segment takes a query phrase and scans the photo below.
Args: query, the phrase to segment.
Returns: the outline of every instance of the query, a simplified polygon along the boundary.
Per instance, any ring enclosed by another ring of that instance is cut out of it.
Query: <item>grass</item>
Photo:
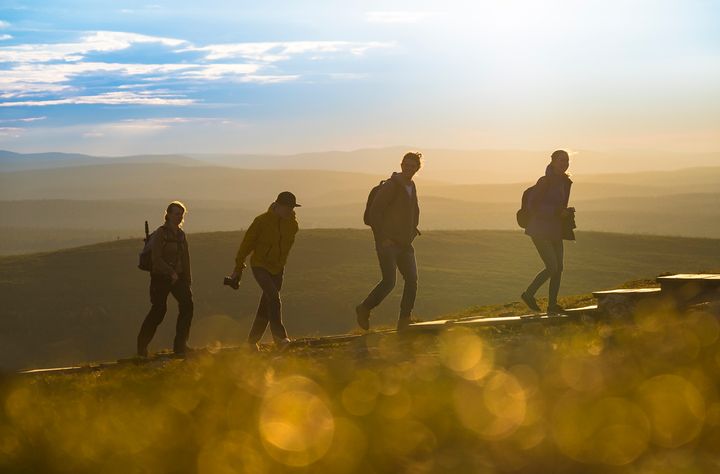
[[[377,335],[334,347],[293,349],[290,353],[227,351],[181,360],[170,360],[85,374],[3,378],[0,388],[0,468],[3,472],[142,473],[263,473],[286,472],[338,473],[511,472],[597,473],[715,472],[720,464],[720,399],[717,381],[720,375],[720,308],[715,303],[679,315],[665,307],[646,307],[629,320],[609,322],[600,320],[554,326],[529,324],[509,332],[455,328],[434,336],[403,338]]]

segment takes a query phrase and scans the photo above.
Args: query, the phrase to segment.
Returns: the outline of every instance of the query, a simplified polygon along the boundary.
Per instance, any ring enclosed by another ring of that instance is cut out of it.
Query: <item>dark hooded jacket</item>
[[[393,173],[390,179],[386,180],[377,192],[369,208],[369,219],[377,246],[388,239],[399,245],[410,245],[416,236],[420,234],[417,229],[419,222],[419,207],[415,183],[411,181],[409,192],[400,173]]]
[[[190,257],[186,235],[182,229],[178,229],[176,233],[171,230],[170,225],[166,223],[158,228],[153,234],[151,238],[152,252],[152,273],[157,275],[170,276],[174,271],[190,285],[192,280],[190,262]]]
[[[574,217],[563,219],[560,213],[568,207],[572,182],[568,176],[555,174],[549,164],[544,176],[539,179],[535,188],[528,200],[528,206],[531,212],[531,217],[524,233],[532,237],[553,240],[575,240],[573,229],[574,225]]]

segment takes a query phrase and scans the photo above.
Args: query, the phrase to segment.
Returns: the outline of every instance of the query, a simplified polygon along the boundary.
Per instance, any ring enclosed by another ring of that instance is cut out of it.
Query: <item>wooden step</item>
[[[592,293],[594,297],[598,300],[598,309],[607,314],[614,314],[618,316],[625,316],[632,312],[639,302],[661,297],[661,288],[636,288],[634,289],[620,289],[597,291]]]
[[[661,286],[663,293],[667,294],[677,301],[681,305],[692,304],[711,301],[720,299],[720,274],[678,274],[674,275],[662,276],[656,279]]]

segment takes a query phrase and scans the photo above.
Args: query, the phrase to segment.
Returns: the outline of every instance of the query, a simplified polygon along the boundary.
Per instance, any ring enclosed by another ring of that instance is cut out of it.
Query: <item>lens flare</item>
[[[292,376],[280,380],[269,389],[264,398],[260,410],[259,429],[266,451],[276,460],[286,465],[296,467],[307,466],[321,459],[329,449],[332,442],[335,428],[334,418],[325,401],[321,389],[310,379],[300,376]]]

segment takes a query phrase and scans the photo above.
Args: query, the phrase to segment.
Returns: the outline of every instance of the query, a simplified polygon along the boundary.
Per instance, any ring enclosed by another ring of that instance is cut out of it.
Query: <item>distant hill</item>
[[[141,240],[124,240],[42,254],[0,257],[0,298],[3,307],[0,322],[0,368],[58,365],[90,360],[114,359],[132,354],[136,332],[149,307],[147,288],[148,276],[135,268]],[[542,265],[529,239],[520,232],[498,231],[441,231],[424,233],[416,242],[420,281],[420,290],[415,313],[422,318],[431,318],[474,305],[517,301],[519,294]],[[369,230],[303,230],[299,235],[287,268],[283,299],[286,324],[292,336],[341,333],[354,329],[353,308],[380,278]],[[562,294],[582,294],[642,276],[667,272],[711,271],[720,268],[720,240],[640,236],[581,232],[576,244],[566,244],[567,259]],[[234,256],[242,236],[240,231],[190,235],[196,312],[190,343],[203,346],[217,340],[231,345],[243,341],[257,305],[258,289],[249,272],[237,292],[221,285],[223,275],[232,270]],[[401,285],[375,313],[372,325],[390,325],[397,317]],[[167,317],[152,348],[169,347],[177,309],[171,298]]]
[[[404,153],[419,147],[413,146],[396,146],[380,148],[369,148],[350,151],[332,151],[305,153],[289,155],[251,154],[200,154],[144,155],[117,157],[102,157],[78,154],[54,153],[23,154],[0,150],[0,172],[89,165],[135,163],[173,164],[185,166],[215,166],[245,169],[306,170],[311,169],[371,174],[385,176],[391,170],[397,167]],[[552,150],[466,150],[418,148],[425,154],[425,166],[423,171],[431,180],[446,181],[456,184],[489,183],[511,183],[533,180],[543,171]],[[645,172],[649,170],[668,171],[693,167],[711,167],[720,164],[720,153],[686,153],[655,151],[634,151],[620,150],[609,152],[579,150],[572,158],[571,172],[580,175],[607,173],[622,173]]]
[[[181,198],[189,207],[187,229],[191,232],[238,230],[246,227],[254,216],[264,211],[280,190],[293,190],[303,205],[297,212],[304,228],[365,228],[361,218],[369,190],[381,180],[383,175],[317,170],[252,170],[211,166],[188,167],[164,164],[114,164],[0,173],[0,255],[43,251],[141,235],[143,222],[147,219],[153,227],[159,224],[168,201]],[[720,167],[686,169],[669,172],[654,172],[605,175],[576,175],[571,204],[578,209],[578,226],[583,230],[703,237],[720,237]],[[429,180],[430,175],[422,173],[417,179],[421,205],[421,229],[516,229],[515,215],[522,191],[533,182],[461,185]]]
[[[111,164],[55,169],[0,173],[0,200],[39,199],[71,199],[94,200],[125,199],[151,199],[216,200],[240,202],[244,201],[270,203],[282,190],[292,190],[305,201],[323,202],[327,199],[343,200],[345,189],[365,189],[369,185],[377,184],[380,176],[365,174],[330,171],[300,170],[248,170],[210,166],[188,167],[163,164]]]
[[[396,147],[372,148],[349,151],[334,151],[288,155],[226,154],[190,154],[193,158],[224,166],[270,169],[319,169],[384,174],[389,167],[396,167],[405,151],[420,149],[426,158],[423,172],[435,179],[457,183],[510,183],[534,179],[549,161],[550,150],[464,150],[421,148],[413,146],[398,146]],[[609,152],[599,152],[577,149],[572,158],[572,172],[580,175],[616,172],[630,173],[651,170],[674,170],[682,168],[716,166],[720,163],[720,153],[681,153],[657,151],[636,151],[620,150]]]
[[[96,165],[101,164],[154,163],[158,164],[162,163],[183,166],[201,165],[203,163],[186,156],[169,154],[165,155],[137,155],[117,157],[103,157],[74,153],[63,153],[55,152],[22,154],[4,150],[0,150],[0,172],[22,171]]]

